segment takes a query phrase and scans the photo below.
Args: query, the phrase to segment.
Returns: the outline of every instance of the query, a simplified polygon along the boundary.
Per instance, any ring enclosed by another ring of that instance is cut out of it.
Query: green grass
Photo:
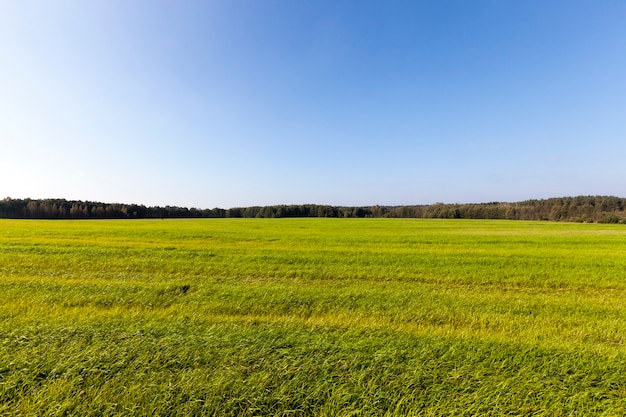
[[[0,221],[0,415],[276,415],[377,416],[406,415],[626,415],[626,230],[623,225],[571,224],[538,222],[386,219],[209,219],[205,220],[83,221]]]

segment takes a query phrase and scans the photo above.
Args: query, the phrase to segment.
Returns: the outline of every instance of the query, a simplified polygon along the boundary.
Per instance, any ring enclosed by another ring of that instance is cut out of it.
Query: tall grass
[[[626,231],[623,226],[496,221],[365,219],[216,219],[212,220],[92,221],[0,221],[0,415],[555,415],[626,415]]]

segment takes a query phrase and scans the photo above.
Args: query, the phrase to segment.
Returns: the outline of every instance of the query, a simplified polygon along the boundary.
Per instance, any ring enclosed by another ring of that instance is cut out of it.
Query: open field
[[[0,220],[0,415],[459,415],[626,415],[626,228],[622,225],[575,224],[510,221],[375,219],[211,219],[207,220],[38,221]]]

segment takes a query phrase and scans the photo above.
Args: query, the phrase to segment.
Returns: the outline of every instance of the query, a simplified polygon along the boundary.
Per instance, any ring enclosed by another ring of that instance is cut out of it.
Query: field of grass
[[[626,415],[626,228],[622,225],[574,224],[540,222],[388,219],[208,219],[204,220],[42,221],[0,220],[0,415],[236,415],[251,416],[534,415],[539,416]]]

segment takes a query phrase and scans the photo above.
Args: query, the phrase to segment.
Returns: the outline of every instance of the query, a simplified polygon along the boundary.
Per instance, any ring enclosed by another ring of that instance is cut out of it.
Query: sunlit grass
[[[616,415],[626,415],[626,228],[616,225],[491,221],[380,219],[217,219],[160,221],[0,221],[0,415],[191,415]]]

